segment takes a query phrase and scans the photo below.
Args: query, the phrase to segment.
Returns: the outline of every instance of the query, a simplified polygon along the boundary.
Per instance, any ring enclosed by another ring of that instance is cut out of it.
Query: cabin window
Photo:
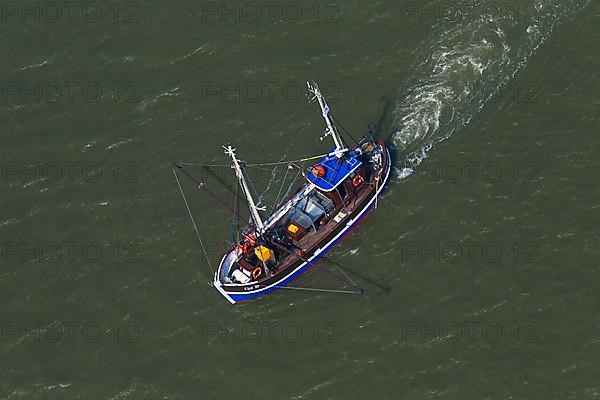
[[[312,228],[316,230],[316,226],[321,218],[333,210],[334,206],[331,200],[328,199],[318,192],[315,192],[300,201],[293,210],[290,216],[290,221],[296,225],[307,229]]]
[[[323,209],[326,214],[328,214],[332,212],[335,208],[335,206],[332,200],[323,194],[317,191],[313,193],[310,197],[310,201],[317,204],[319,207]]]
[[[306,230],[312,229],[316,229],[313,224],[313,221],[311,217],[299,209],[297,208],[292,211],[290,218],[290,222],[295,225],[303,228]]]

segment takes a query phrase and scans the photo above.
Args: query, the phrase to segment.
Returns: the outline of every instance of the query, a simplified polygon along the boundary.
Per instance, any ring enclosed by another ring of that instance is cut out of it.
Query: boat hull
[[[282,276],[282,274],[277,274],[269,279],[258,283],[255,282],[244,285],[227,285],[222,283],[219,279],[219,272],[227,255],[224,256],[214,277],[214,286],[229,302],[233,304],[254,299],[272,292],[288,285],[297,279],[311,268],[350,232],[354,228],[358,225],[361,221],[373,208],[378,197],[380,197],[389,179],[391,168],[391,162],[388,149],[382,144],[381,144],[385,150],[385,163],[381,177],[381,181],[379,187],[358,206],[354,210],[347,221],[336,229],[324,240],[324,245],[311,252],[307,252],[304,256],[300,258],[290,267],[286,269],[288,272]]]

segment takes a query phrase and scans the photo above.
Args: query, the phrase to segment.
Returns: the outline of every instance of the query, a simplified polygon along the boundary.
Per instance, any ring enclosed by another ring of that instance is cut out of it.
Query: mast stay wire
[[[188,213],[191,220],[198,239],[205,257],[212,274],[214,275],[214,270],[211,263],[204,244],[200,235],[195,221],[180,183],[179,179],[175,170],[173,169],[172,171],[185,204]]]

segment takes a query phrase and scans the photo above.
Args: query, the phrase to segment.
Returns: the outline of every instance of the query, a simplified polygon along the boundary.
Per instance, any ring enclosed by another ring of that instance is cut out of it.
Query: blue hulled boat
[[[383,142],[376,142],[369,133],[349,147],[344,143],[324,97],[315,83],[307,83],[311,100],[317,100],[326,123],[325,136],[330,136],[334,140],[335,148],[310,167],[301,172],[307,181],[287,198],[283,200],[269,216],[263,218],[249,190],[242,165],[237,158],[233,148],[227,147],[226,152],[230,157],[241,188],[246,198],[252,221],[250,225],[239,232],[241,240],[233,245],[223,256],[214,277],[213,286],[232,304],[256,298],[286,286],[306,272],[364,218],[375,205],[389,178],[390,172],[390,155]]]

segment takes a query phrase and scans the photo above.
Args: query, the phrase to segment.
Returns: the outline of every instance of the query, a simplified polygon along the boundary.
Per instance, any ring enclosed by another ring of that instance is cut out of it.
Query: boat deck
[[[234,283],[229,284],[224,283],[224,288],[235,292],[247,290],[248,285],[258,285],[259,287],[272,284],[289,274],[300,265],[307,262],[333,239],[337,235],[349,225],[354,222],[354,218],[359,214],[376,195],[378,187],[377,181],[386,167],[388,162],[386,153],[382,152],[381,164],[375,169],[368,165],[362,172],[365,180],[356,187],[349,182],[340,186],[339,190],[328,192],[319,191],[320,195],[325,195],[335,203],[335,208],[331,210],[320,218],[316,231],[312,229],[306,230],[302,236],[296,239],[289,235],[285,235],[287,240],[277,241],[266,239],[269,235],[265,236],[261,243],[273,250],[277,262],[270,266],[270,272],[261,274],[258,278],[246,284]],[[290,222],[289,215],[295,210],[293,208],[274,223],[270,231],[285,234]],[[254,261],[242,258],[231,267],[242,267],[249,271],[256,267],[256,257]],[[304,186],[297,193],[305,191]],[[343,201],[339,194],[344,194]]]

